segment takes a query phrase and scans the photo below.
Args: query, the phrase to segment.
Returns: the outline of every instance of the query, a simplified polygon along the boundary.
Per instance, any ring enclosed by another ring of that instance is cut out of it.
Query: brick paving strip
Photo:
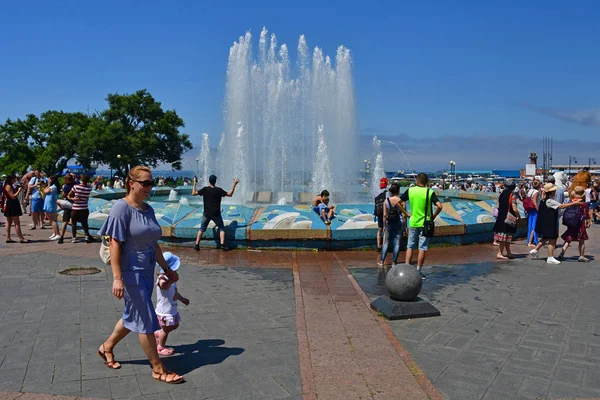
[[[304,398],[324,400],[337,399],[413,399],[442,398],[428,385],[430,394],[425,391],[389,340],[378,319],[369,309],[363,298],[338,261],[331,253],[318,254],[303,252],[295,255],[293,263],[296,291],[297,323]],[[302,332],[302,318],[306,331]],[[304,310],[297,311],[300,303]]]

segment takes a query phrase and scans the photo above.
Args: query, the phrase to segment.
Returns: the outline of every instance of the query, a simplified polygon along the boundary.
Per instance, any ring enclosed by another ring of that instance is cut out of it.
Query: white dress
[[[167,289],[161,289],[158,284],[160,279],[165,279],[168,281],[167,275],[160,275],[156,282],[157,288],[157,301],[155,310],[157,315],[160,326],[173,326],[178,324],[181,320],[181,319],[177,310],[177,301],[174,299],[176,291],[176,283],[174,283]]]

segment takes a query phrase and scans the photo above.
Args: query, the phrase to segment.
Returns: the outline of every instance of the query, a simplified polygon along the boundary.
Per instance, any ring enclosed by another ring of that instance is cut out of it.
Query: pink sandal
[[[157,351],[159,355],[161,355],[168,356],[173,354],[175,349],[163,347],[161,346],[157,346]]]

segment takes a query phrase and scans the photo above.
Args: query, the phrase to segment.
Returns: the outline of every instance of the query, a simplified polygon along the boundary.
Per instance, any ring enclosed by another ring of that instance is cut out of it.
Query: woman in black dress
[[[14,175],[10,175],[5,179],[3,190],[6,201],[6,208],[3,212],[7,219],[6,230],[6,243],[15,243],[15,241],[11,239],[11,225],[15,224],[15,229],[21,243],[27,243],[28,241],[23,237],[20,226],[20,217],[22,212],[18,196],[23,189],[20,184],[15,192],[13,185],[16,179]]]
[[[548,256],[547,261],[548,264],[562,264],[553,255],[559,233],[559,209],[575,206],[579,206],[579,203],[574,202],[563,204],[558,203],[554,198],[558,188],[553,183],[546,183],[544,187],[543,197],[538,210],[538,216],[535,229],[536,233],[543,238],[534,249],[530,251],[530,255],[537,260],[538,253],[543,244],[547,243]]]
[[[517,206],[517,200],[518,196],[513,193],[516,187],[516,183],[513,181],[507,181],[505,184],[505,188],[500,195],[498,199],[498,214],[494,228],[494,241],[499,244],[497,256],[498,259],[510,259],[515,258],[511,252],[510,245],[513,235],[516,231],[516,227],[505,223],[507,217],[509,212],[518,219],[520,216]],[[506,257],[504,254],[504,250],[506,250]]]

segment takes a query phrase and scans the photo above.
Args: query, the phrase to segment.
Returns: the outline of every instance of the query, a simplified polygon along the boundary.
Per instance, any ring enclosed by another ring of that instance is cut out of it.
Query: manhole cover
[[[100,269],[93,267],[71,266],[70,267],[61,271],[60,270],[60,274],[67,275],[88,275],[100,273],[101,271]]]

